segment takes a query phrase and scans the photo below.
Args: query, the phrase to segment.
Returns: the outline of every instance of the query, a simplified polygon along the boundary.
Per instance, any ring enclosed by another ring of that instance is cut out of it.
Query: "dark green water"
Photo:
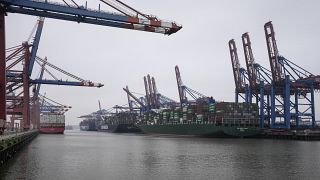
[[[248,139],[221,139],[186,137],[171,137],[129,134],[116,134],[92,132],[66,131],[65,135],[40,135],[34,140],[13,159],[6,165],[0,168],[1,179],[60,180],[67,180],[71,179],[82,180],[117,179],[121,180],[130,179],[145,180],[188,179],[192,180],[199,179],[302,179],[320,179],[319,171],[320,167],[320,142]]]

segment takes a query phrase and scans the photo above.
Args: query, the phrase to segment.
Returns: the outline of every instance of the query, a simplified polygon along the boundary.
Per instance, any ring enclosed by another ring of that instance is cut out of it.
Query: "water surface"
[[[128,179],[146,180],[175,179],[179,180],[211,179],[319,179],[320,157],[320,142],[312,141],[267,140],[255,139],[225,139],[165,136],[142,135],[132,134],[117,134],[96,132],[66,131],[64,135],[40,135],[21,151],[6,165],[0,168],[1,179],[57,180],[72,179],[80,180],[117,179],[123,180]]]

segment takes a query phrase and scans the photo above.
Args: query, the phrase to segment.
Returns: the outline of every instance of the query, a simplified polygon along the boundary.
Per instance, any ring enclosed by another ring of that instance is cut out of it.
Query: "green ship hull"
[[[258,127],[252,126],[234,126],[226,125],[204,124],[155,124],[153,125],[139,125],[139,126],[144,133],[153,134],[164,134],[187,135],[206,136],[211,137],[252,137],[260,134],[262,130]]]

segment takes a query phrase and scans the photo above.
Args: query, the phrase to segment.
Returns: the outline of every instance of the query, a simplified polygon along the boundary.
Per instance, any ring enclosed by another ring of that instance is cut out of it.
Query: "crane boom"
[[[175,69],[176,77],[178,89],[180,102],[181,109],[182,108],[184,101],[185,103],[186,98],[185,93],[182,86],[183,84],[181,79],[180,70],[179,72],[179,68],[176,64]]]
[[[240,69],[240,65],[238,57],[236,45],[234,39],[231,39],[229,42],[229,46],[230,54],[232,65],[233,70],[234,78],[236,89],[237,91],[241,91],[242,87],[243,87],[242,84],[243,84],[242,81]]]
[[[60,71],[61,73],[66,74],[66,75],[71,77],[80,81],[85,81],[85,80],[70,73],[69,73],[62,69],[54,65],[39,57],[37,57],[37,60],[41,62],[46,64],[46,65],[51,67],[56,70]]]
[[[32,47],[30,61],[28,73],[29,76],[31,76],[34,64],[36,58],[37,52],[39,45],[42,32],[44,22],[44,18],[42,17],[40,17],[38,21],[37,31],[36,32],[33,43],[32,42]]]
[[[149,109],[151,107],[151,103],[149,91],[148,86],[147,79],[145,75],[144,77],[144,81],[146,96],[146,100],[147,102],[146,103]]]
[[[31,83],[38,84],[52,84],[61,85],[80,86],[97,87],[101,87],[104,85],[100,83],[94,83],[88,80],[85,80],[66,71],[50,63],[45,59],[45,60],[39,57],[37,57],[36,60],[37,62],[41,62],[50,67],[62,73],[79,81],[81,82],[75,82],[58,80],[54,75],[55,80],[44,80],[40,79],[30,80]],[[46,70],[44,66],[43,68]],[[50,73],[49,71],[46,72]]]
[[[277,83],[281,82],[283,77],[282,74],[281,70],[281,66],[279,62],[279,54],[275,38],[275,34],[273,26],[271,21],[269,22],[267,22],[264,26],[266,39],[268,51],[269,58],[272,76],[274,82]]]
[[[81,82],[70,81],[56,80],[50,80],[42,79],[44,80],[37,79],[33,79],[35,80],[30,80],[30,83],[33,84],[42,84],[55,85],[59,85],[74,86],[78,86],[95,87],[102,87],[103,85],[99,83],[93,83],[89,81]]]
[[[137,11],[143,17],[133,16],[129,16],[107,12],[100,11],[100,4],[98,10],[92,10],[87,8],[87,2],[85,7],[77,5],[73,0],[72,1],[74,5],[67,4],[64,0],[65,4],[61,4],[54,2],[50,2],[47,0],[0,0],[0,134],[2,134],[5,127],[4,125],[6,120],[6,75],[5,30],[5,17],[6,13],[16,13],[50,18],[81,23],[93,24],[135,30],[158,33],[170,35],[180,30],[182,26],[176,24],[175,22],[163,21],[148,15],[143,14]],[[30,77],[33,68],[34,60],[30,64],[28,61],[28,68],[26,72]],[[117,0],[117,2],[134,11],[134,9]],[[35,60],[37,49],[35,48],[33,53],[33,57]],[[39,44],[35,43],[34,42],[35,47]],[[41,32],[39,36],[40,38]]]
[[[248,33],[244,33],[242,36],[243,47],[245,56],[246,63],[248,76],[249,78],[249,83],[251,88],[256,88],[257,86],[257,74],[256,70],[254,66],[255,62],[254,57],[252,51],[250,38]]]
[[[45,71],[45,67],[47,60],[47,58],[43,59],[45,60],[41,66],[41,70],[39,78],[41,80],[43,79],[44,71]],[[33,99],[36,100],[37,100],[39,95],[41,84],[37,84],[35,88],[34,96]]]
[[[154,77],[151,78],[151,79],[153,90],[154,104],[155,108],[158,108],[159,103],[158,100],[158,93]]]
[[[129,94],[127,93],[128,104],[129,106],[130,111],[133,111],[132,103],[131,102]],[[129,89],[127,85],[126,88],[129,93]]]
[[[138,102],[140,106],[145,108],[145,105],[135,96],[127,89],[125,88],[122,89],[137,102]]]
[[[149,95],[150,103],[151,106],[149,107],[154,108],[154,96],[153,89],[150,76],[148,73],[147,78],[149,91]]]
[[[82,23],[94,24],[113,27],[129,29],[152,32],[156,33],[160,33],[169,35],[178,31],[183,27],[173,22],[162,21],[154,18],[155,19],[140,18],[138,17],[112,13],[108,12],[104,12],[100,10],[91,10],[85,7],[81,6],[75,6],[69,5],[50,2],[46,0],[0,0],[0,5],[1,3],[6,12],[25,14],[29,15],[45,17],[64,20],[77,22]]]

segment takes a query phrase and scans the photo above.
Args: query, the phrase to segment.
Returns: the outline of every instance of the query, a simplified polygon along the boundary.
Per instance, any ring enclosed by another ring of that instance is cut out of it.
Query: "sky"
[[[98,88],[43,85],[40,92],[61,103],[73,107],[66,114],[66,124],[77,124],[81,121],[78,117],[98,110],[98,100],[101,101],[102,108],[107,109],[115,105],[122,105],[127,104],[127,97],[123,89],[127,84],[132,92],[144,93],[143,76],[149,74],[155,78],[158,90],[162,94],[178,101],[178,93],[175,76],[174,66],[179,65],[183,83],[190,88],[221,101],[234,101],[234,83],[228,45],[229,39],[235,39],[241,66],[245,68],[245,63],[240,35],[248,31],[250,35],[255,61],[265,67],[269,68],[269,64],[263,26],[267,21],[272,21],[275,29],[277,43],[280,54],[313,73],[319,76],[320,54],[320,38],[319,34],[320,30],[320,1],[311,0],[307,1],[299,0],[270,0],[266,1],[246,0],[204,0],[200,1],[182,0],[163,0],[159,1],[141,0],[128,0],[124,2],[144,13],[155,15],[161,19],[174,21],[183,26],[180,31],[169,36],[154,33],[87,24],[51,19],[46,18],[38,52],[39,57],[47,57],[49,62],[69,72],[87,80],[103,83],[104,87]],[[18,45],[27,40],[38,17],[9,13],[6,19],[6,47]],[[320,119],[320,102],[319,94],[316,94],[316,107],[317,119]],[[99,0],[90,0],[88,4],[89,8],[97,9]],[[86,1],[74,0],[81,5]],[[104,4],[101,9],[110,10]],[[33,76],[37,76],[38,72],[35,68]]]

